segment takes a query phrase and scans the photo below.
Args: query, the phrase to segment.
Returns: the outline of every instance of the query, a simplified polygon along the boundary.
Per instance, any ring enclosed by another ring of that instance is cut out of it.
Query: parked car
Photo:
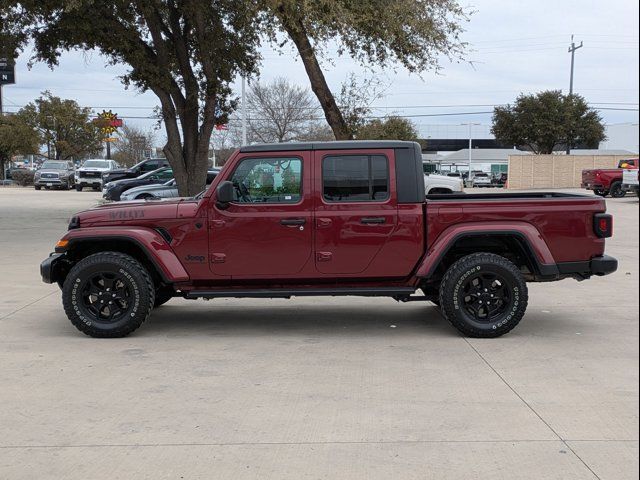
[[[492,180],[490,176],[486,173],[484,173],[480,172],[475,174],[472,181],[472,186],[476,188],[487,187],[491,187],[492,185]]]
[[[77,191],[81,191],[86,187],[90,187],[94,190],[99,191],[102,187],[102,175],[105,173],[114,171],[119,168],[118,164],[113,160],[105,159],[87,159],[76,172],[75,187]]]
[[[619,162],[617,169],[599,169],[583,170],[582,175],[582,188],[593,191],[597,195],[604,197],[610,194],[614,198],[619,198],[624,197],[626,193],[622,188],[623,178],[623,173],[625,169],[638,169],[638,158],[626,159]]]
[[[127,201],[145,199],[150,199],[171,198],[180,197],[175,179],[172,179],[162,184],[156,185],[145,185],[129,189],[120,195],[120,201]],[[210,185],[220,171],[219,169],[208,170],[206,185]]]
[[[169,167],[169,162],[165,159],[154,159],[149,159],[142,161],[130,168],[118,169],[102,174],[103,185],[118,180],[129,178],[135,178],[163,167]]]
[[[622,189],[626,192],[634,192],[638,196],[640,196],[639,183],[639,169],[625,169],[623,172]]]
[[[34,189],[39,190],[43,187],[46,189],[56,188],[63,189],[69,189],[74,186],[75,164],[71,161],[46,160],[34,174]]]
[[[445,194],[458,193],[463,191],[464,184],[462,179],[458,178],[435,174],[424,174],[425,193],[426,195],[435,194]]]
[[[498,172],[492,180],[494,185],[500,187],[504,187],[506,184],[508,180],[508,173],[504,172]]]
[[[114,181],[104,184],[103,189],[103,199],[114,201],[120,201],[122,193],[132,188],[144,185],[155,185],[164,183],[173,178],[173,172],[171,168],[163,167],[135,178],[130,178]]]
[[[473,170],[469,172],[465,178],[465,186],[469,187],[473,187],[474,186],[473,182],[476,175],[481,174],[485,173],[481,170]]]
[[[389,297],[402,302],[422,300],[436,302],[445,318],[464,334],[473,337],[497,337],[511,331],[524,316],[528,301],[528,283],[606,275],[617,270],[617,260],[605,255],[605,239],[612,236],[613,221],[602,198],[552,192],[446,195],[425,199],[421,149],[418,143],[394,141],[349,141],[245,146],[234,153],[206,192],[195,197],[153,202],[110,203],[78,213],[71,219],[68,232],[57,242],[56,251],[40,264],[43,281],[61,285],[63,307],[73,326],[93,337],[123,337],[140,327],[154,309],[178,295],[186,299],[239,298],[289,298],[293,296],[344,296]]]

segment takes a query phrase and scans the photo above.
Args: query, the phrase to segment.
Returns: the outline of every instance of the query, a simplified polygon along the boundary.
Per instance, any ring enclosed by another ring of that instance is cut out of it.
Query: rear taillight
[[[596,234],[599,238],[607,238],[612,237],[613,233],[613,218],[610,214],[599,213],[594,216],[594,230]]]

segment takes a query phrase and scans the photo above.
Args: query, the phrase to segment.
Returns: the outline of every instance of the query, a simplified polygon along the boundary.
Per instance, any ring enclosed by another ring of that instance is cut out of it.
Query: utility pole
[[[242,76],[242,89],[241,93],[242,99],[242,108],[241,112],[242,116],[242,145],[247,145],[247,125],[246,102],[246,80],[245,76]]]
[[[570,81],[569,94],[570,98],[573,94],[574,69],[575,57],[575,51],[583,47],[583,43],[581,40],[580,45],[576,46],[574,39],[574,35],[571,35],[571,45],[568,50],[569,53],[571,53]],[[572,139],[567,139],[567,145],[566,154],[568,155],[570,154]]]

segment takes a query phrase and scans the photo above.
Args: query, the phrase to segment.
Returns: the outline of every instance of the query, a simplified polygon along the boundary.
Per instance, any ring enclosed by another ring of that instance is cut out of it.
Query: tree
[[[100,124],[90,120],[91,108],[81,107],[74,101],[54,96],[46,90],[38,99],[22,108],[17,115],[30,127],[40,133],[43,144],[47,146],[46,152],[39,154],[45,158],[60,160],[81,159],[88,155],[93,155],[102,150],[103,135],[100,129]]]
[[[117,139],[115,151],[112,158],[123,165],[132,165],[145,159],[145,152],[149,151],[153,148],[154,138],[153,132],[144,130],[138,127],[127,125],[123,125],[117,132]]]
[[[293,84],[283,77],[278,77],[268,84],[264,84],[257,81],[252,84],[247,96],[247,106],[250,112],[248,125],[251,136],[261,143],[279,143],[297,140],[306,133],[313,122],[317,107],[315,99],[307,89]]]
[[[26,123],[22,117],[17,115],[0,115],[0,178],[4,179],[5,171],[5,163],[11,160],[14,155],[23,154],[30,154],[37,153],[39,149],[41,140],[37,131]]]
[[[338,43],[340,54],[346,53],[364,65],[376,65],[383,68],[397,62],[411,72],[420,72],[440,69],[439,57],[443,56],[453,60],[461,58],[466,45],[458,39],[462,30],[460,25],[467,17],[465,11],[456,0],[371,0],[367,2],[355,2],[351,0],[322,0],[310,1],[288,0],[262,0],[268,18],[272,20],[264,23],[265,33],[275,45],[282,46],[283,42],[280,33],[285,31],[288,40],[297,49],[310,81],[311,87],[337,140],[352,139],[352,133],[326,80],[319,61],[329,43]]]
[[[524,146],[538,154],[549,154],[560,148],[573,147],[578,144],[595,149],[606,137],[602,119],[598,112],[590,108],[584,98],[578,95],[564,95],[559,91],[545,91],[537,94],[527,95],[521,94],[514,104],[494,108],[492,132],[499,142],[516,146]]]
[[[184,196],[196,194],[205,188],[209,145],[214,125],[224,122],[236,104],[231,95],[230,84],[237,74],[249,75],[255,73],[258,56],[256,49],[259,41],[261,18],[255,8],[255,2],[241,2],[234,0],[167,0],[113,0],[105,3],[88,0],[25,0],[21,1],[3,0],[0,4],[0,39],[8,40],[1,46],[11,58],[17,49],[23,49],[31,41],[34,47],[33,61],[43,61],[53,68],[63,51],[74,49],[90,52],[98,50],[112,64],[126,64],[130,70],[121,78],[125,85],[132,85],[142,91],[151,90],[159,99],[167,140],[163,150],[173,169],[180,194]]]
[[[367,117],[371,115],[373,103],[382,97],[388,85],[378,77],[372,76],[359,80],[354,73],[350,73],[346,81],[342,83],[339,95],[337,97],[337,101],[343,117],[350,138],[354,138],[357,134],[358,130],[367,122]]]
[[[418,136],[415,126],[410,120],[395,116],[390,116],[383,119],[374,119],[366,123],[357,130],[357,140],[397,140],[416,141]]]

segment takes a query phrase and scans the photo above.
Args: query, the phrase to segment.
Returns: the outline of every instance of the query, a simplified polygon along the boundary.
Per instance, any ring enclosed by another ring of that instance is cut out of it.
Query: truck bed
[[[607,212],[605,200],[597,196],[543,191],[536,192],[436,195],[428,195],[425,203],[427,238],[427,245],[431,246],[447,229],[458,228],[462,225],[484,227],[490,225],[494,228],[502,228],[508,233],[513,226],[526,224],[535,227],[553,255],[556,262],[572,262],[583,261],[604,253],[604,239],[598,237],[594,231],[594,214]]]
[[[594,199],[591,195],[574,194],[557,192],[516,192],[512,193],[479,193],[467,194],[463,193],[457,194],[435,194],[426,196],[427,201],[434,200],[440,201],[445,200],[457,201],[496,200],[523,199],[555,199],[578,198]]]

